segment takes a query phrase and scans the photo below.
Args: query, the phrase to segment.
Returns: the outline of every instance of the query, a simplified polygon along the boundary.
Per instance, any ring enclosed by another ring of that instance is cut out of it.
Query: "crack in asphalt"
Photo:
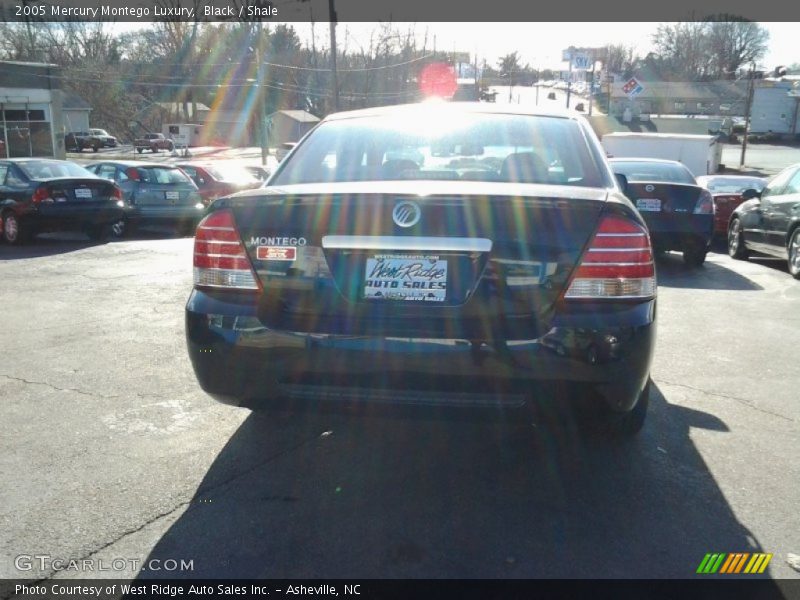
[[[202,493],[208,493],[218,490],[266,465],[275,460],[307,445],[315,440],[325,436],[321,434],[301,441],[255,463],[249,468],[205,488],[198,488],[189,500],[184,501],[167,510],[155,515],[136,527],[125,531],[115,538],[90,552],[82,557],[74,560],[80,561],[88,559],[119,542],[125,538],[141,531],[149,525],[178,511],[192,503],[194,499]],[[49,580],[60,571],[52,570],[45,575],[47,576],[35,581],[39,583]]]
[[[658,379],[653,378],[653,381],[673,386],[680,387],[703,393],[711,396],[715,396],[735,401],[747,407],[762,413],[783,419],[790,422],[797,422],[794,418],[759,407],[748,401],[742,398],[716,392],[713,392],[685,384],[671,382],[666,380]]]
[[[82,395],[99,398],[108,399],[113,399],[121,397],[116,395],[106,395],[88,392],[73,388],[62,388],[46,382],[30,381],[23,378],[15,377],[5,374],[0,374],[0,377],[30,385],[39,385],[51,388],[57,391],[62,391],[73,392]]]

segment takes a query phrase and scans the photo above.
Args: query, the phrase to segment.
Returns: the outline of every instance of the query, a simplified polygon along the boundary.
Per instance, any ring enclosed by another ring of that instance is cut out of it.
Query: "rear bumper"
[[[34,227],[39,230],[56,230],[61,231],[78,230],[91,226],[110,224],[123,217],[123,209],[115,206],[102,208],[94,207],[60,207],[54,206],[40,209],[21,216],[30,220]]]
[[[161,208],[147,208],[133,207],[126,211],[126,218],[131,222],[135,224],[181,224],[192,223],[197,224],[203,218],[206,209],[204,205],[201,210],[194,206]]]
[[[365,399],[394,403],[453,404],[502,404],[502,398],[524,399],[543,384],[547,388],[593,388],[614,410],[630,410],[647,382],[654,346],[656,301],[613,307],[600,304],[584,305],[556,317],[549,331],[536,339],[469,340],[355,336],[284,331],[268,328],[257,319],[255,301],[227,300],[194,290],[186,307],[186,336],[189,355],[201,387],[219,401],[240,405],[251,405],[277,398],[346,400]]]
[[[676,214],[652,216],[645,213],[643,216],[649,230],[653,246],[658,249],[669,250],[682,250],[689,246],[698,246],[706,247],[710,246],[714,231],[714,215]]]

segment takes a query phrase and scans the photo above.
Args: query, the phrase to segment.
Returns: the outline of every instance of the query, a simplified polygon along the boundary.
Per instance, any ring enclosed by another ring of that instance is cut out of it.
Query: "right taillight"
[[[713,197],[710,191],[703,189],[693,211],[694,214],[714,214],[714,206]]]
[[[633,220],[617,215],[604,216],[574,275],[565,297],[571,299],[645,299],[654,297],[656,293],[655,271],[650,240],[646,228]]]
[[[259,286],[236,225],[233,214],[228,208],[212,213],[201,220],[196,230],[194,248],[194,285],[200,287],[248,290],[259,290]]]

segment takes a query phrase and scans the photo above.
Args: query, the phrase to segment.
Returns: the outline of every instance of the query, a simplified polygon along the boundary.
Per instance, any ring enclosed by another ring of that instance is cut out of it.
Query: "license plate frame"
[[[180,192],[176,191],[165,191],[165,199],[167,200],[176,201],[180,199]]]
[[[636,208],[641,212],[662,212],[662,203],[661,199],[651,198],[641,198],[636,200]]]
[[[439,254],[427,253],[380,252],[368,255],[363,264],[363,279],[361,297],[365,300],[373,302],[395,302],[446,303],[448,294],[448,260]]]
[[[93,197],[92,188],[74,188],[74,192],[76,199],[92,199]]]

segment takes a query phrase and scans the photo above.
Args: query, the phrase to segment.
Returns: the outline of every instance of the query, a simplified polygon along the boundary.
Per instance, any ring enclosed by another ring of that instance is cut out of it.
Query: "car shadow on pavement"
[[[210,466],[187,509],[154,546],[148,559],[192,559],[193,571],[179,573],[185,578],[690,578],[707,552],[760,552],[759,543],[737,519],[689,434],[696,427],[731,436],[725,423],[716,416],[671,404],[654,384],[648,423],[636,438],[616,443],[582,431],[572,411],[540,409],[534,425],[495,419],[388,416],[367,409],[357,416],[333,412],[251,413]],[[140,572],[140,578],[174,577],[176,573]]]
[[[656,272],[658,285],[666,287],[717,290],[744,290],[755,291],[764,289],[760,285],[720,264],[708,260],[699,267],[687,267],[683,262],[681,254],[677,253],[666,253],[657,257],[656,262]]]

